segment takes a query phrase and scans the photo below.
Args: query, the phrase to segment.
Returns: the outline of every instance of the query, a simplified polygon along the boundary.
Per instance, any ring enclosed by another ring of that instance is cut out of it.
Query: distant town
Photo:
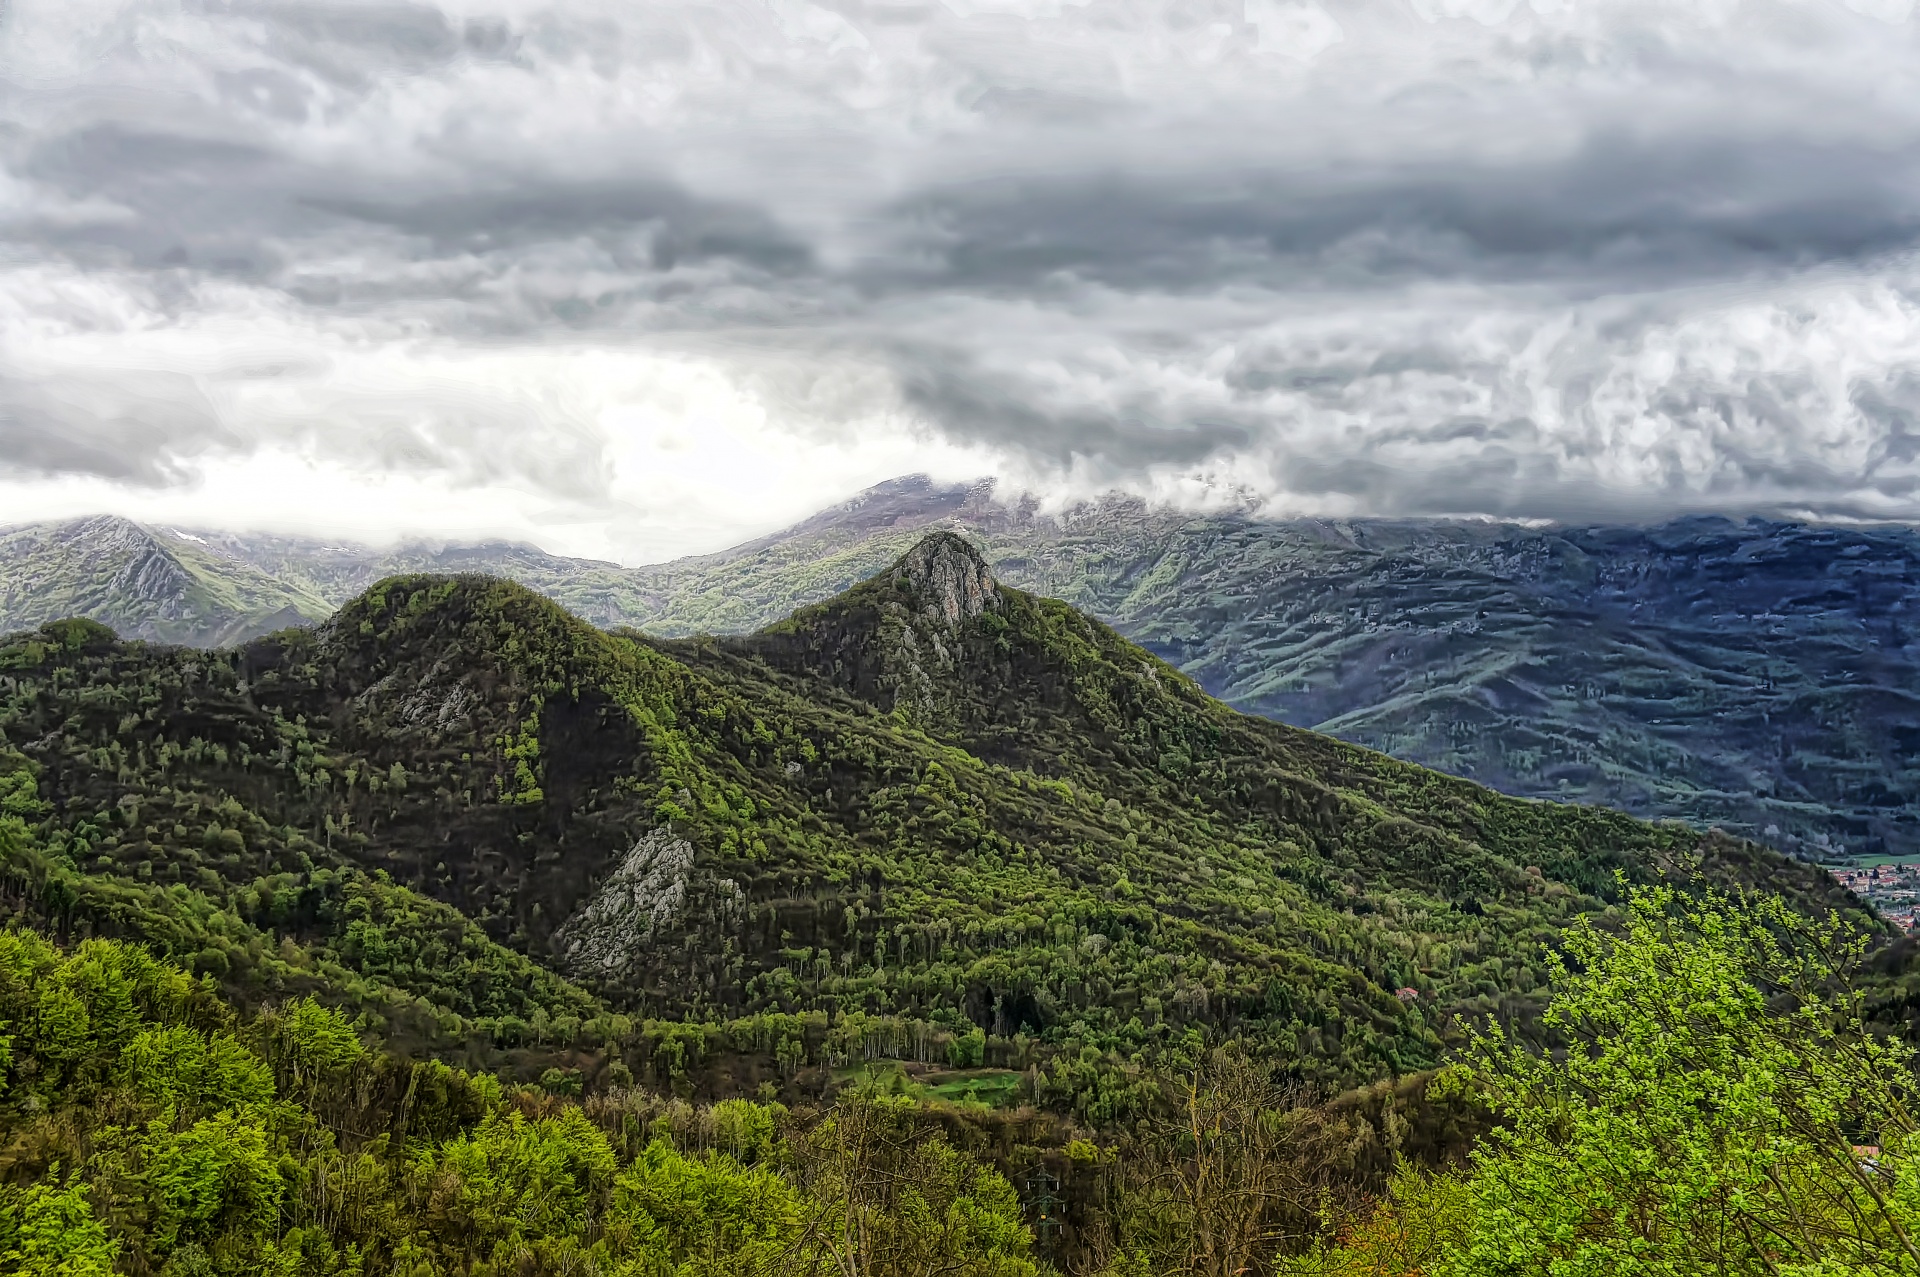
[[[1836,879],[1874,907],[1890,922],[1907,932],[1914,932],[1916,911],[1920,904],[1920,860],[1868,866],[1829,867]]]

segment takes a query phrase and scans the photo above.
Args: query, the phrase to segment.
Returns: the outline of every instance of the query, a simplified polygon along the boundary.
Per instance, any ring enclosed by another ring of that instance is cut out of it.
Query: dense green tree
[[[1591,1274],[1920,1272],[1920,1162],[1916,1162],[1913,1051],[1864,1030],[1853,976],[1868,939],[1837,921],[1809,922],[1773,900],[1689,902],[1665,887],[1633,894],[1617,934],[1579,923],[1566,936],[1547,1022],[1566,1036],[1567,1048],[1559,1058],[1537,1054],[1496,1029],[1478,1043],[1473,1068],[1505,1122],[1477,1157],[1478,1219],[1462,1267],[1469,1273]]]
[[[1863,1024],[1858,977],[1870,938],[1836,918],[1810,920],[1769,899],[1688,898],[1665,886],[1632,891],[1617,919],[1573,925],[1553,961],[1553,995],[1545,1018],[1559,1044],[1547,1052],[1491,1026],[1446,1083],[1474,1091],[1499,1117],[1464,1169],[1425,1175],[1404,1170],[1375,1209],[1350,1210],[1335,1239],[1281,1265],[1286,1272],[1347,1277],[1430,1274],[1460,1277],[1872,1277],[1920,1272],[1920,1135],[1916,1134],[1914,1052]]]
[[[712,1150],[703,1156],[688,1156],[664,1141],[655,1141],[615,1178],[607,1228],[609,1250],[630,1255],[621,1271],[640,1277],[762,1277],[773,1274],[803,1272],[818,1255],[805,1236],[810,1207],[788,1179],[767,1166],[745,1166],[727,1153]]]
[[[899,1097],[854,1096],[819,1123],[797,1134],[793,1154],[799,1184],[815,1205],[807,1222],[805,1244],[826,1271],[855,1277],[886,1272],[912,1273],[941,1271],[959,1277],[1034,1277],[1036,1269],[1028,1254],[1032,1240],[1013,1189],[1003,1176],[959,1152],[918,1121],[911,1102]]]
[[[113,1272],[113,1263],[119,1248],[90,1208],[86,1184],[75,1182],[62,1185],[54,1175],[24,1189],[0,1187],[0,1271],[15,1277],[106,1277]]]

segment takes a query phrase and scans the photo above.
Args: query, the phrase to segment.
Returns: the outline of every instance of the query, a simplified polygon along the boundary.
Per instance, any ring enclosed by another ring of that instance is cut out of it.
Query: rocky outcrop
[[[588,901],[554,934],[554,947],[569,968],[584,974],[614,974],[629,965],[634,946],[671,922],[684,905],[694,856],[690,842],[661,827],[641,836]]]
[[[968,542],[954,533],[939,532],[922,539],[899,560],[892,573],[897,584],[905,586],[918,598],[922,615],[951,627],[999,605],[1000,597],[992,576],[981,554]]]

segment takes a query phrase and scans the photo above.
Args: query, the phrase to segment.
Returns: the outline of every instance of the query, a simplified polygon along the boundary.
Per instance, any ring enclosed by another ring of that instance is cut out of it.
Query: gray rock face
[[[193,580],[174,556],[149,536],[134,528],[137,535],[112,548],[128,553],[126,561],[109,588],[152,606],[166,619],[179,619],[187,615],[190,603],[186,596]]]
[[[468,677],[450,667],[444,657],[410,683],[398,669],[354,697],[352,703],[360,713],[383,717],[399,728],[449,732],[464,722],[471,711],[481,706],[482,698],[468,684]],[[336,628],[332,619],[317,628],[324,635],[330,635]]]
[[[895,579],[911,587],[922,601],[923,610],[942,620],[950,627],[998,605],[999,595],[991,574],[977,550],[964,539],[951,533],[936,533],[919,542],[901,560],[895,570]]]
[[[553,946],[570,969],[592,973],[614,973],[627,966],[635,945],[672,921],[684,904],[694,855],[691,844],[662,827],[642,835],[587,903],[557,930]]]

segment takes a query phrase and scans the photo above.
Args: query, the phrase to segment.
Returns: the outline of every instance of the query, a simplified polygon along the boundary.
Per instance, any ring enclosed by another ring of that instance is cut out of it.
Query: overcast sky
[[[1910,0],[1533,0],[566,0],[117,0],[0,0],[0,523],[107,509],[164,521],[384,535],[501,533],[633,562],[727,545],[903,472],[986,475],[1057,496],[1121,487],[1177,501],[1254,500],[1276,513],[1455,514],[1642,520],[1692,510],[1920,520],[1920,49]]]

